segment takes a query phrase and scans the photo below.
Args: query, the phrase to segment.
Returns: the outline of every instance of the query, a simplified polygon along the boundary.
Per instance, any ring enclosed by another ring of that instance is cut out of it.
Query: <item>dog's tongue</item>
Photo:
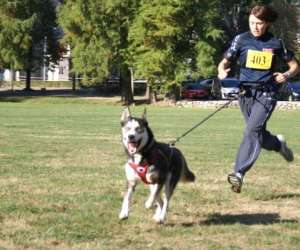
[[[138,143],[134,142],[129,142],[128,145],[128,149],[129,153],[133,154],[136,153],[137,149],[137,147]]]

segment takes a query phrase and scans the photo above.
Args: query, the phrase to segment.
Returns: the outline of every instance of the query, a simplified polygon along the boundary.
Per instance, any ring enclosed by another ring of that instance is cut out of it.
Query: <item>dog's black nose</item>
[[[133,135],[129,135],[128,138],[131,142],[132,141],[135,139],[135,136]]]

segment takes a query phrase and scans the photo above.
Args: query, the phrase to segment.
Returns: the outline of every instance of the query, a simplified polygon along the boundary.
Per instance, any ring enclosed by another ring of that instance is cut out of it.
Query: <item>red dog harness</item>
[[[147,181],[146,176],[149,166],[148,162],[145,161],[139,164],[137,164],[130,162],[129,164],[135,171],[139,176],[144,183],[147,184],[151,184],[151,183]]]
[[[166,161],[168,166],[170,164],[170,160],[172,156],[173,152],[172,148],[168,156],[162,150],[158,149],[153,151],[151,156],[150,159],[145,159],[142,163],[138,164],[132,163],[134,162],[129,162],[130,167],[134,170],[145,184],[152,184],[152,183],[147,181],[146,176],[149,166],[153,165],[158,162],[162,161]]]

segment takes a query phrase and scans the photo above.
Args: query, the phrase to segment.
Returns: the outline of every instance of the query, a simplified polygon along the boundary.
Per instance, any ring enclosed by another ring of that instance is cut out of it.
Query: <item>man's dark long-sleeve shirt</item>
[[[229,49],[225,52],[224,56],[227,60],[232,61],[239,60],[240,68],[240,72],[239,76],[241,83],[255,83],[261,84],[268,83],[273,81],[274,68],[279,57],[287,62],[288,62],[293,58],[294,54],[290,51],[286,49],[284,44],[282,40],[275,38],[272,34],[267,32],[263,36],[259,37],[255,37],[249,31],[244,33],[237,35],[233,40]]]

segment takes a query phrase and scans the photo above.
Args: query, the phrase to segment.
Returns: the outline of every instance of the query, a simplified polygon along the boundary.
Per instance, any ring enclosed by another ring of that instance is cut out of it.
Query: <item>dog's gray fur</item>
[[[126,108],[122,114],[121,120],[122,132],[122,140],[128,159],[127,163],[125,165],[125,169],[127,180],[127,191],[124,197],[121,211],[119,215],[120,220],[127,219],[129,215],[129,207],[132,196],[138,181],[142,179],[150,186],[150,195],[145,204],[146,208],[151,208],[156,204],[156,210],[153,219],[160,224],[165,222],[169,201],[177,184],[179,181],[192,182],[195,180],[195,176],[188,168],[184,157],[179,150],[164,143],[160,143],[155,140],[152,132],[148,125],[146,117],[146,109],[141,118],[132,117],[128,108]],[[145,163],[149,166],[143,179],[132,166]],[[160,193],[164,185],[164,197],[162,200]]]

